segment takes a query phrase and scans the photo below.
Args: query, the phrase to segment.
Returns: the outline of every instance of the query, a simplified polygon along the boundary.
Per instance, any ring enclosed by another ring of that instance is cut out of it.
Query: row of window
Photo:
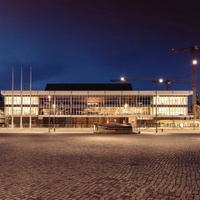
[[[112,107],[123,107],[127,105],[127,106],[132,107],[144,107],[157,104],[158,105],[186,105],[188,104],[188,100],[187,96],[146,96],[128,95],[124,96],[116,95],[108,95],[104,96],[100,95],[99,96],[93,95],[88,96],[84,95],[66,96],[61,95],[57,96],[51,96],[53,97],[45,96],[13,96],[15,97],[10,96],[6,96],[5,99],[5,105],[21,105],[19,104],[26,105],[40,105],[40,107],[49,107],[49,105],[53,105],[55,104],[60,107],[65,107],[69,105],[75,105],[97,107],[101,107],[105,106]]]
[[[50,115],[91,115],[136,115],[140,114],[145,115],[156,115],[156,113],[159,115],[187,115],[188,111],[187,104],[188,104],[188,100],[187,96],[149,96],[127,95],[92,95],[88,96],[84,95],[72,95],[74,96],[64,95],[48,96],[13,96],[6,96],[4,100],[5,106],[5,115]]]
[[[114,115],[118,116],[123,115],[156,115],[156,113],[159,115],[187,115],[188,110],[187,107],[163,107],[151,108],[147,107],[145,108],[141,108],[129,107],[128,109],[122,108],[105,107],[99,108],[88,108],[82,109],[76,108],[72,108],[56,109],[58,108],[52,109],[46,109],[35,107],[22,107],[22,110],[21,107],[5,107],[5,114],[8,115],[37,115]]]
[[[188,103],[188,98],[186,97],[170,96],[169,97],[157,96],[158,97],[153,97],[153,104],[162,105],[187,105]]]
[[[19,104],[26,105],[30,105],[31,102],[31,105],[38,105],[39,101],[37,100],[40,99],[36,96],[22,96],[24,97],[18,96],[13,96],[15,97],[10,96],[6,96],[4,100],[4,104],[6,105],[10,105],[8,104],[13,105],[11,104],[16,105],[21,105]]]

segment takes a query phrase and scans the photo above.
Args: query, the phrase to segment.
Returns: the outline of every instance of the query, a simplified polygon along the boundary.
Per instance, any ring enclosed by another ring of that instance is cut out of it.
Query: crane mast
[[[193,46],[193,47],[181,49],[172,49],[173,54],[174,53],[187,52],[187,51],[191,52],[192,62],[192,92],[193,90],[192,106],[193,118],[196,119],[197,117],[196,102],[197,104],[197,89],[196,84],[197,86],[196,75],[196,63],[197,65],[196,56],[196,52],[200,50],[198,46]]]

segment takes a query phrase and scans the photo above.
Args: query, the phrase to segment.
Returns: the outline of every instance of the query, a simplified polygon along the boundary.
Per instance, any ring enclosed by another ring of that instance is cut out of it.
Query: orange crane
[[[172,49],[173,54],[174,53],[187,52],[191,52],[192,60],[192,83],[193,99],[192,104],[193,118],[196,119],[197,117],[196,103],[197,101],[197,90],[196,83],[197,85],[196,76],[196,64],[197,66],[196,53],[198,51],[200,51],[200,48],[197,46],[193,46],[193,47],[181,49]]]

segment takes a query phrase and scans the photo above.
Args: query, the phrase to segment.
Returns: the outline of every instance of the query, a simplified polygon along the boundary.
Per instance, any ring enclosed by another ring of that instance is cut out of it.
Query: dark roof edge
[[[45,90],[48,91],[132,91],[132,85],[130,84],[126,84],[118,83],[120,84],[112,83],[108,83],[104,84],[98,83],[97,84],[85,83],[81,84],[77,83],[69,84],[58,83],[54,84],[46,84],[46,86]]]

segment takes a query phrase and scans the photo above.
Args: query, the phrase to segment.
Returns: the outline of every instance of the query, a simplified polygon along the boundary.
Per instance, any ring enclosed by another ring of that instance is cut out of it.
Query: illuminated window
[[[12,101],[13,101],[13,105],[21,105],[21,96],[14,96],[13,98],[10,96],[6,96],[5,99],[5,105],[12,105]],[[30,105],[30,101],[31,103],[31,105],[38,105],[38,97],[34,96],[30,97],[31,96],[23,96],[22,99],[22,104],[25,105]]]

